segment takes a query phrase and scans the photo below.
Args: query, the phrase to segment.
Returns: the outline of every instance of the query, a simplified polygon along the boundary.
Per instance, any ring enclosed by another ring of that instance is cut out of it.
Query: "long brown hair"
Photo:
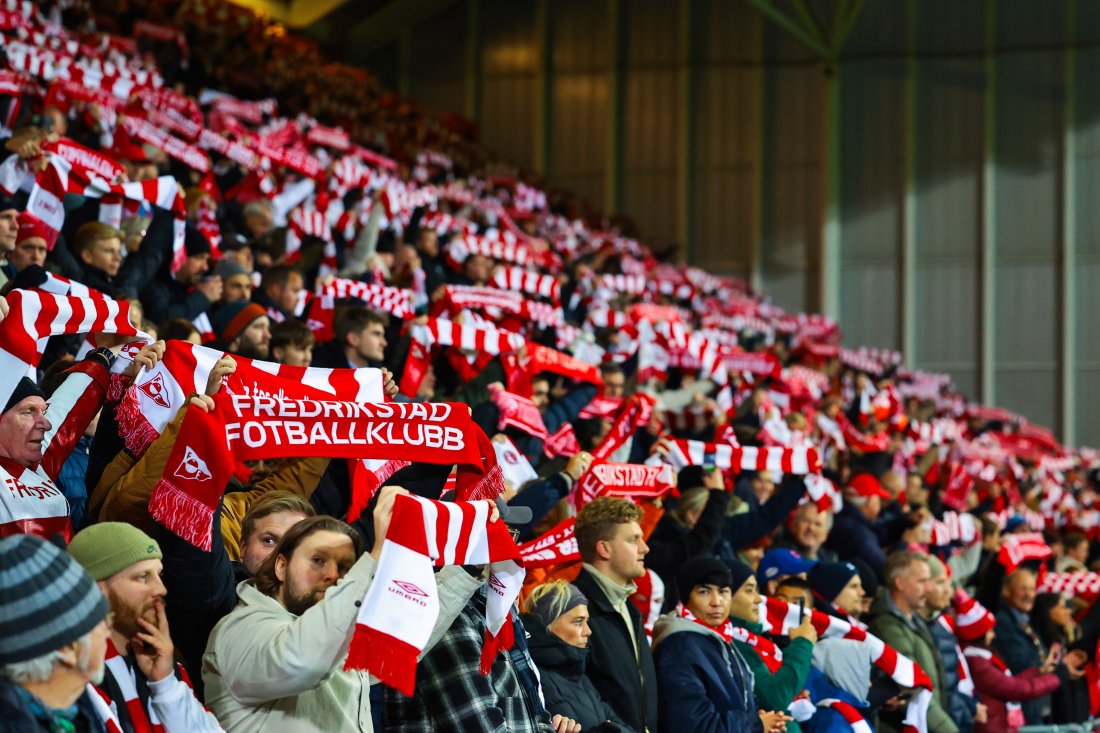
[[[289,563],[296,549],[306,538],[319,531],[327,531],[347,535],[352,541],[355,555],[357,559],[363,554],[363,541],[358,531],[342,521],[330,516],[322,515],[307,518],[295,524],[286,531],[275,550],[260,567],[255,574],[255,586],[262,593],[271,597],[276,596],[282,584],[275,573],[276,559],[281,556]]]

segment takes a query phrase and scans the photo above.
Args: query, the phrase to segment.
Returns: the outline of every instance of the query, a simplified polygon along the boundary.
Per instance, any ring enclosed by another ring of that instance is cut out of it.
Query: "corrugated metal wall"
[[[1100,444],[1100,384],[1100,332],[1092,317],[1100,307],[1100,219],[1100,83],[1093,70],[1100,61],[1100,3],[1060,0],[913,1],[869,0],[845,45],[839,67],[830,78],[816,54],[743,0],[464,0],[415,30],[407,74],[409,87],[428,107],[466,109],[470,68],[478,73],[477,115],[486,144],[526,168],[542,165],[546,182],[580,192],[597,208],[629,215],[656,244],[680,243],[690,262],[751,278],[788,310],[820,309],[832,291],[848,343],[905,348],[911,364],[950,372],[966,393],[1016,410],[1077,442]],[[839,211],[835,254],[827,245],[826,214]],[[463,64],[471,37],[478,43],[477,65]],[[828,100],[837,102],[836,129],[829,129]],[[466,26],[469,17],[479,18],[475,34]],[[379,57],[388,70],[395,52]]]

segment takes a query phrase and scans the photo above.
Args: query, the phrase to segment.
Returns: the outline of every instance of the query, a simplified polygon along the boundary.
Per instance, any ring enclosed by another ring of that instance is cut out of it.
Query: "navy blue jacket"
[[[1029,635],[1027,631],[1031,626],[1023,627],[1010,608],[1004,607],[996,615],[996,633],[993,643],[993,647],[1012,673],[1018,674],[1029,668],[1041,666],[1048,652],[1034,631]],[[1050,696],[1044,696],[1020,703],[1028,725],[1038,725],[1042,723],[1042,710],[1050,706]]]
[[[695,733],[746,733],[763,731],[754,695],[752,673],[733,645],[724,641],[716,633],[697,623],[668,614],[660,619],[655,630],[655,662],[660,703],[659,728],[660,733],[679,733],[686,730]]]
[[[874,524],[862,514],[856,506],[846,503],[834,519],[834,525],[826,540],[825,546],[836,552],[842,562],[857,558],[867,563],[876,574],[880,583],[884,582],[885,555],[879,541]]]

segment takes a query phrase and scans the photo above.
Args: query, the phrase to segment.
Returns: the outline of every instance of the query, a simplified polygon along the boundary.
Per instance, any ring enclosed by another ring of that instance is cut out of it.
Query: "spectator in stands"
[[[806,578],[806,574],[816,566],[817,562],[804,559],[791,549],[780,548],[767,551],[757,567],[757,579],[759,588],[763,595],[770,597],[774,595],[776,589],[786,578],[793,577]]]
[[[386,315],[360,307],[350,307],[337,319],[334,326],[335,340],[315,350],[313,366],[328,368],[361,368],[371,366],[381,366],[384,360],[387,343],[385,332],[389,321]]]
[[[245,204],[242,210],[242,215],[244,223],[244,234],[247,240],[253,240],[271,232],[274,228],[274,217],[273,206],[269,200],[261,198]]]
[[[270,320],[264,308],[258,304],[245,301],[235,301],[225,305],[219,309],[211,321],[219,344],[228,352],[253,359],[267,360],[270,353]]]
[[[862,582],[858,569],[853,563],[820,562],[808,571],[807,579],[814,591],[818,610],[840,618],[849,619],[857,619],[861,616],[864,593]]]
[[[795,550],[806,560],[833,561],[837,560],[835,552],[825,548],[824,545],[833,525],[833,516],[830,510],[820,510],[813,501],[807,501],[799,505],[789,520],[784,535],[783,544]]]
[[[945,708],[962,733],[969,733],[973,728],[974,722],[985,722],[986,712],[977,702],[973,695],[965,694],[959,690],[960,673],[960,663],[956,637],[952,626],[944,617],[944,612],[951,607],[953,588],[946,567],[937,557],[929,555],[926,559],[930,570],[930,580],[924,609],[921,614],[925,621],[942,664]]]
[[[1087,563],[1089,554],[1089,541],[1085,535],[1079,532],[1067,532],[1063,540],[1064,557],[1058,562],[1057,572],[1067,572],[1082,573],[1088,571]]]
[[[1028,567],[1021,567],[1004,577],[1000,610],[996,614],[997,635],[993,647],[1012,673],[1016,674],[1043,665],[1049,651],[1031,625],[1030,617],[1036,597],[1037,573]],[[1023,714],[1028,724],[1039,725],[1043,720],[1044,710],[1049,710],[1050,702],[1048,692],[1035,698],[1030,698],[1023,706]]]
[[[290,319],[283,322],[272,324],[270,328],[270,356],[272,361],[291,366],[300,366],[309,367],[312,361],[312,354],[315,343],[315,336],[306,324],[296,319]]]
[[[1015,733],[1026,721],[1022,705],[1050,695],[1065,677],[1065,668],[1057,662],[1058,650],[1050,650],[1040,664],[1013,672],[998,653],[994,645],[996,637],[994,627],[1000,627],[988,610],[981,619],[956,630],[964,645],[964,651],[980,702],[986,709],[986,723],[975,722],[974,733]],[[1063,671],[1056,674],[1060,667]]]
[[[628,599],[636,588],[633,581],[645,573],[643,561],[649,549],[638,523],[642,516],[642,510],[625,499],[601,496],[582,507],[576,518],[575,529],[578,551],[585,564],[573,584],[588,600],[592,637],[587,673],[600,695],[629,727],[636,731],[656,729],[658,718],[657,681],[651,653],[639,612]]]
[[[213,274],[221,279],[222,285],[222,294],[214,307],[219,309],[226,304],[238,301],[250,301],[252,297],[252,279],[251,272],[234,259],[223,257],[214,268]]]
[[[46,541],[28,534],[0,539],[0,617],[3,627],[0,645],[0,726],[6,731],[25,733],[64,731],[103,731],[104,722],[89,691],[89,684],[99,684],[103,678],[108,629],[106,621],[109,610],[105,599],[88,574],[65,551]]]
[[[603,381],[603,396],[610,398],[621,399],[627,397],[626,388],[626,376],[621,366],[611,362],[600,364],[599,372]]]
[[[15,249],[19,226],[18,218],[20,209],[14,208],[12,200],[0,195],[0,289],[5,285],[8,279],[8,259]]]
[[[275,552],[262,564],[254,580],[238,586],[240,605],[213,629],[202,665],[208,703],[230,733],[301,727],[321,730],[370,729],[369,679],[366,673],[342,670],[360,604],[370,584],[392,510],[395,487],[385,487],[372,514],[376,541],[370,554],[362,554],[362,538],[355,530],[334,518],[317,516],[297,522],[285,533]],[[470,579],[460,567],[438,573],[441,612],[433,640],[449,627],[472,593]]]
[[[563,715],[577,722],[583,731],[603,731],[613,733],[629,730],[602,698],[585,673],[589,642],[592,632],[588,624],[588,601],[581,592],[563,580],[536,586],[524,601],[524,627],[530,635],[529,652],[539,671],[541,687],[549,712]]]
[[[97,221],[86,222],[77,229],[72,241],[72,254],[63,246],[54,247],[50,257],[57,261],[64,275],[114,298],[124,298],[136,296],[161,267],[171,248],[171,216],[163,215],[151,227],[142,247],[122,259],[122,231]]]
[[[52,398],[59,407],[47,418],[45,395],[35,382],[25,377],[19,381],[0,418],[0,477],[11,485],[21,485],[32,490],[20,492],[0,492],[0,536],[26,532],[46,537],[59,533],[66,537],[71,536],[71,522],[67,501],[52,485],[74,445],[99,410],[106,395],[108,372],[115,356],[108,348],[102,347],[95,350],[69,370],[69,375],[54,392]],[[144,349],[134,360],[138,366],[150,366],[156,363]],[[97,343],[110,343],[114,337],[96,338]],[[138,367],[130,367],[123,376],[132,377]]]
[[[734,585],[739,589],[752,582],[752,593],[758,602],[752,570],[743,564],[730,566],[719,560],[699,558],[683,565],[677,577],[681,597],[685,599],[679,611],[662,616],[654,627],[654,643],[660,700],[660,731],[703,730],[725,733],[748,731],[784,731],[790,718],[781,712],[764,712],[757,709],[752,671],[732,641],[729,617]]]
[[[814,646],[819,637],[811,622],[811,614],[808,608],[799,625],[789,632],[790,643],[783,649],[781,663],[776,667],[773,658],[765,659],[758,644],[734,638],[733,643],[752,673],[755,698],[759,709],[785,711],[805,687],[812,661]],[[759,618],[759,608],[763,600],[759,592],[760,585],[755,577],[749,575],[731,595],[729,617],[734,626],[742,628],[759,637],[764,633]],[[787,722],[787,731],[797,733],[802,729],[794,720]],[[733,580],[735,584],[739,576],[738,568],[733,568]]]
[[[265,308],[271,318],[276,322],[294,318],[300,295],[303,289],[302,274],[288,265],[272,265],[264,271],[260,287],[253,295],[253,300]]]
[[[184,239],[186,258],[176,273],[171,273],[167,261],[156,276],[149,279],[139,295],[151,320],[160,323],[172,317],[181,317],[191,321],[222,298],[222,280],[216,275],[202,277],[207,270],[211,250],[209,241],[202,233],[191,227],[187,227]]]
[[[1080,647],[1081,629],[1076,623],[1065,597],[1057,593],[1039,593],[1036,598],[1031,614],[1032,625],[1043,644],[1049,649],[1061,648],[1066,651],[1064,656],[1077,666],[1084,667],[1088,661],[1086,653]],[[1088,720],[1090,712],[1090,699],[1087,680],[1083,677],[1070,672],[1065,680],[1051,696],[1052,723],[1059,724],[1083,723]]]
[[[905,551],[892,554],[887,560],[885,571],[885,591],[871,608],[870,631],[903,655],[909,657],[925,671],[933,685],[933,697],[928,710],[928,728],[931,733],[956,733],[959,727],[947,711],[945,694],[943,661],[937,651],[936,644],[919,614],[925,605],[931,573],[924,555]],[[889,731],[899,730],[895,722],[884,717],[879,721],[882,728]]]
[[[14,250],[8,255],[5,273],[10,280],[19,272],[32,265],[43,266],[47,256],[49,235],[45,226],[38,218],[27,212],[23,212],[18,215],[18,227]]]
[[[797,605],[801,601],[805,609],[814,609],[813,589],[808,580],[797,576],[789,576],[778,584],[773,597],[778,600]]]
[[[183,318],[171,318],[160,324],[158,328],[158,335],[163,341],[176,340],[186,341],[193,344],[202,344],[201,334],[191,321]]]
[[[724,488],[724,479],[720,472],[713,470],[700,470],[696,467],[688,467],[680,472],[678,480],[688,482],[700,482],[703,486],[693,486],[687,483],[673,514],[683,516],[686,512],[679,507],[681,502],[697,503],[700,494],[703,502],[698,515],[686,514],[690,525],[667,523],[663,517],[648,540],[649,551],[646,557],[646,566],[657,573],[665,584],[665,596],[661,611],[670,611],[681,600],[675,582],[676,574],[683,563],[703,555],[711,553],[719,537],[729,500],[729,494]]]
[[[875,477],[869,474],[860,474],[853,477],[844,491],[844,506],[834,519],[833,526],[825,545],[835,551],[841,560],[860,558],[871,566],[880,580],[884,579],[885,555],[874,524],[882,507],[882,501],[890,497]]]
[[[165,609],[165,588],[161,580],[162,554],[156,542],[142,531],[125,523],[103,522],[86,527],[73,538],[68,551],[97,583],[111,607],[110,631],[106,649],[107,669],[102,688],[114,705],[124,730],[150,730],[154,720],[159,720],[166,733],[193,733],[223,730],[215,719],[200,704],[177,667]]]

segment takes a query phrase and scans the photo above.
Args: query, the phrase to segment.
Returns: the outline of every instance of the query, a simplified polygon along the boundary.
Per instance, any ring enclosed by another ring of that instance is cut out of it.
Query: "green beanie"
[[[90,576],[97,581],[106,579],[140,561],[163,558],[160,547],[154,540],[141,530],[127,523],[119,522],[105,522],[91,525],[77,533],[72,540],[68,549],[73,558],[84,567]]]

